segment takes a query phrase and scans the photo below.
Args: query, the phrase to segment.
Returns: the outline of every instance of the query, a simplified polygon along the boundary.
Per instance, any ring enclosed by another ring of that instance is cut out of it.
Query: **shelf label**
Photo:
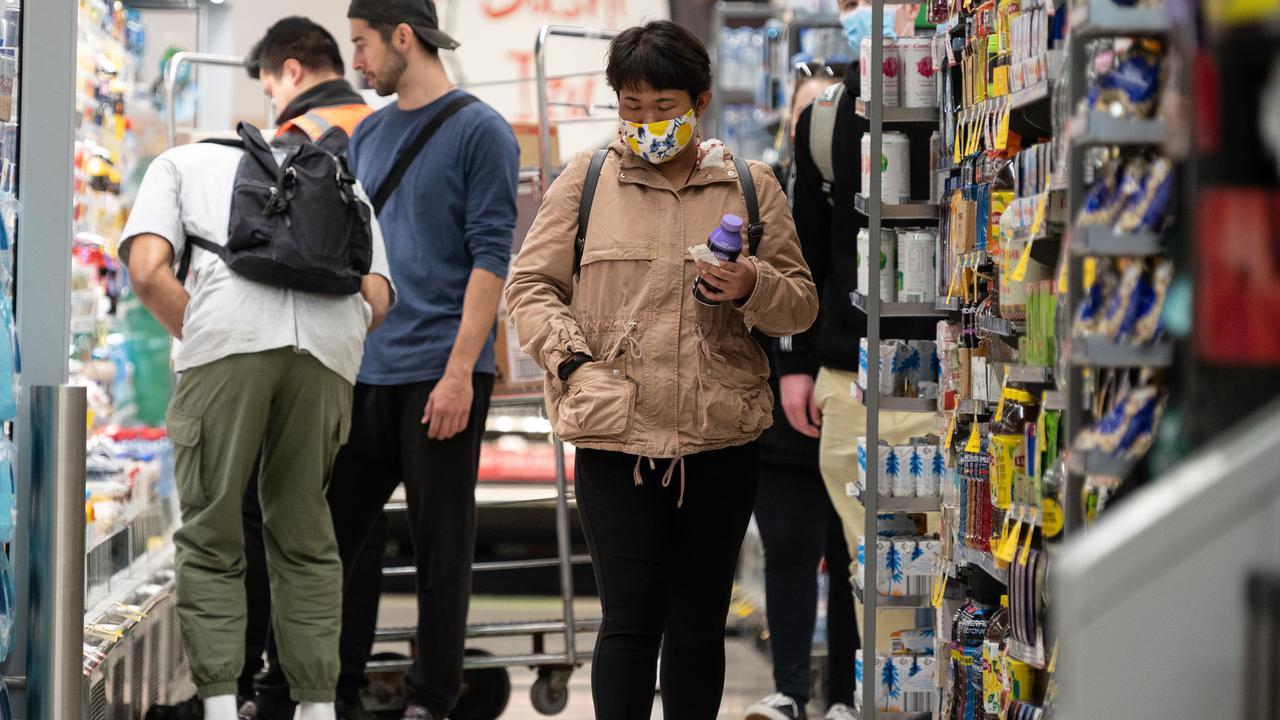
[[[1008,149],[1010,119],[1011,113],[1011,103],[1005,100],[1000,115],[999,127],[997,133],[995,146],[997,150],[1002,151]]]
[[[1050,193],[1046,192],[1041,194],[1035,213],[1031,227],[1031,234],[1026,246],[1022,249],[1022,253],[1018,263],[1011,275],[1011,279],[1015,282],[1023,282],[1029,265],[1033,245],[1044,222]]]

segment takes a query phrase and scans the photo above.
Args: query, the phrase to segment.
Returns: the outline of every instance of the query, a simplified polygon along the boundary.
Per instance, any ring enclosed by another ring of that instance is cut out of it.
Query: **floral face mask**
[[[692,108],[684,115],[670,120],[653,123],[634,123],[620,120],[620,129],[623,140],[637,156],[653,164],[660,164],[673,160],[687,148],[696,135],[697,118]]]

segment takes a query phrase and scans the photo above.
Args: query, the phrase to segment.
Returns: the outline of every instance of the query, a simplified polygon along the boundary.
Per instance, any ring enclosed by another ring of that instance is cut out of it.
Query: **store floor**
[[[726,688],[720,718],[741,719],[747,707],[772,688],[771,670],[767,659],[744,640],[730,638],[727,642]],[[475,597],[472,603],[472,622],[493,622],[525,619],[541,621],[560,616],[560,600],[552,597],[524,598],[498,597]],[[545,717],[533,710],[529,696],[530,688],[537,675],[526,668],[511,669],[512,697],[502,720],[532,720]],[[557,717],[561,720],[593,720],[590,686],[590,668],[589,664],[571,678],[570,699],[566,711]],[[387,595],[382,598],[380,626],[402,626],[413,623],[416,611],[415,597],[406,595]],[[501,638],[479,641],[470,646],[498,654],[529,653],[530,645],[528,638]],[[582,599],[575,604],[580,617],[599,617],[599,604],[593,599]],[[595,639],[593,635],[579,635],[579,647],[588,658]],[[660,702],[655,702],[654,718],[662,718]],[[558,643],[549,643],[548,651],[557,652],[563,647]],[[384,649],[403,652],[404,646],[389,645]]]

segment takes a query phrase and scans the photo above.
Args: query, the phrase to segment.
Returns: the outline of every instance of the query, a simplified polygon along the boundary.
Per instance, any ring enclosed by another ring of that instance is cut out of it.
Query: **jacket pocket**
[[[658,256],[656,245],[647,241],[629,245],[609,244],[612,238],[590,238],[587,243],[577,284],[574,291],[573,304],[580,318],[633,318],[651,305],[650,271]],[[592,241],[598,241],[599,245],[592,247]]]
[[[184,514],[188,508],[197,509],[206,507],[209,502],[209,495],[205,483],[202,448],[201,446],[202,422],[200,418],[170,409],[167,415],[166,424],[168,437],[173,447],[175,467],[175,480]]]
[[[723,359],[717,358],[709,360],[704,359],[698,382],[699,396],[698,420],[700,433],[705,440],[727,440],[752,434],[763,429],[770,414],[766,379],[733,366]]]
[[[589,363],[581,367],[571,376],[567,389],[560,397],[557,403],[558,426],[557,430],[562,440],[613,440],[623,437],[630,426],[635,400],[635,385],[626,373],[626,356],[621,356],[611,361]]]

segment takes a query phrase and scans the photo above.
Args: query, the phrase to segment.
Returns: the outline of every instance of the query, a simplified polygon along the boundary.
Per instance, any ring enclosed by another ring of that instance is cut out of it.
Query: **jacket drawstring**
[[[629,357],[640,358],[642,353],[642,346],[639,341],[637,336],[638,330],[638,323],[634,320],[628,322],[626,331],[618,339],[610,350],[605,359],[606,362],[610,362],[618,357],[622,352],[625,346],[626,353]]]
[[[682,507],[686,484],[685,473],[685,457],[675,457],[672,461],[662,480],[662,486],[665,488],[669,487],[677,464],[680,468],[680,490],[677,505],[678,508]]]
[[[676,466],[679,465],[680,471],[680,491],[677,504],[678,508],[683,506],[683,500],[686,486],[685,457],[675,457],[671,462],[661,481],[662,487],[666,488],[670,487],[674,474]],[[656,462],[651,458],[638,457],[633,470],[633,480],[636,487],[641,487],[644,483],[641,468],[642,462],[647,459],[651,470],[656,470]]]

